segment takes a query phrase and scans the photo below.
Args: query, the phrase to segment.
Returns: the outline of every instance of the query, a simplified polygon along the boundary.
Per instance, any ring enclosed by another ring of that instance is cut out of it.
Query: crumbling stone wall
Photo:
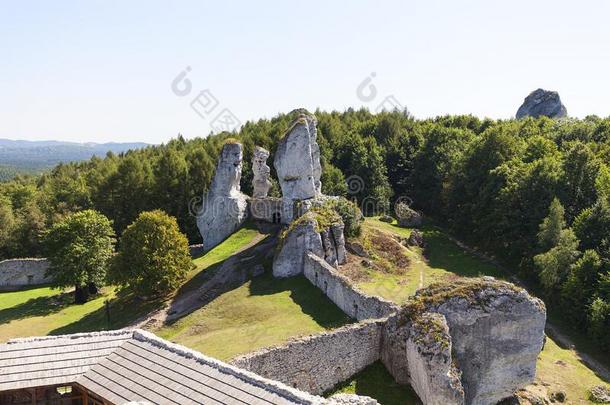
[[[307,252],[304,259],[304,275],[310,282],[316,286],[347,315],[358,320],[383,318],[397,311],[400,308],[391,302],[378,297],[368,295],[358,289],[352,285],[349,279],[341,274],[331,266],[323,259],[311,252]]]
[[[43,258],[24,258],[20,259],[12,259],[0,261],[0,287],[19,287],[23,286],[43,284],[51,282],[50,278],[45,277],[45,273],[49,266],[48,260]]]
[[[268,348],[234,359],[231,364],[271,379],[277,380],[293,387],[318,395],[334,387],[379,359],[381,339],[381,332],[384,320],[374,320],[346,326],[333,331],[294,340],[280,346]]]
[[[251,198],[249,201],[250,214],[253,219],[277,224],[281,223],[281,215],[283,207],[281,198],[266,197],[264,198]]]

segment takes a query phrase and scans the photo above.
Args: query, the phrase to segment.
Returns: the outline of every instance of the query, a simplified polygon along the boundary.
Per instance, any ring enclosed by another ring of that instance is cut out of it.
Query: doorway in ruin
[[[274,212],[272,215],[272,223],[276,224],[280,224],[281,222],[281,214],[278,212]]]

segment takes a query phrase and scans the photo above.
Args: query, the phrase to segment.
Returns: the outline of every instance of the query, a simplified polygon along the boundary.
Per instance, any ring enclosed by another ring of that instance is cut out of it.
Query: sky
[[[0,138],[89,142],[165,142],[180,133],[187,139],[298,108],[333,110],[366,107],[373,111],[386,106],[406,107],[418,119],[448,114],[473,114],[480,117],[511,118],[530,91],[541,88],[558,91],[571,117],[610,116],[610,0],[502,1],[479,0],[445,1],[260,1],[27,1],[0,0]]]

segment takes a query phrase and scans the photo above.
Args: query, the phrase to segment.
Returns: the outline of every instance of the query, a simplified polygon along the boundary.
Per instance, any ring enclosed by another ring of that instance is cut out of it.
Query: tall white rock
[[[267,160],[270,154],[267,150],[259,146],[255,146],[252,162],[253,179],[252,183],[253,187],[253,198],[266,198],[271,187],[270,174],[270,168],[266,163]]]
[[[205,252],[217,245],[239,228],[248,217],[247,203],[248,197],[240,191],[240,183],[242,170],[243,148],[241,144],[229,142],[224,145],[220,155],[210,189],[204,197],[202,209],[197,218],[197,224],[203,239],[203,245]]]
[[[314,116],[299,109],[300,113],[278,145],[274,160],[274,164],[282,192],[283,203],[282,222],[288,224],[294,219],[294,205],[296,201],[308,200],[321,196],[321,171],[319,146],[316,141],[317,135],[316,126],[317,122]]]

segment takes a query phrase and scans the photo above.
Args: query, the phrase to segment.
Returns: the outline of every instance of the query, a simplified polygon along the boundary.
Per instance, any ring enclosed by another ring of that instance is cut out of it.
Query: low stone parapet
[[[290,386],[318,395],[334,387],[379,359],[382,331],[384,320],[374,320],[346,326],[332,331],[293,340],[283,345],[264,349],[247,355],[235,358],[231,363],[236,366],[251,371],[264,377],[280,381]]]
[[[391,302],[375,296],[371,296],[361,291],[351,284],[350,280],[328,264],[325,260],[310,252],[306,252],[304,259],[304,275],[310,282],[316,286],[347,315],[358,320],[384,318],[397,311],[400,308]]]

